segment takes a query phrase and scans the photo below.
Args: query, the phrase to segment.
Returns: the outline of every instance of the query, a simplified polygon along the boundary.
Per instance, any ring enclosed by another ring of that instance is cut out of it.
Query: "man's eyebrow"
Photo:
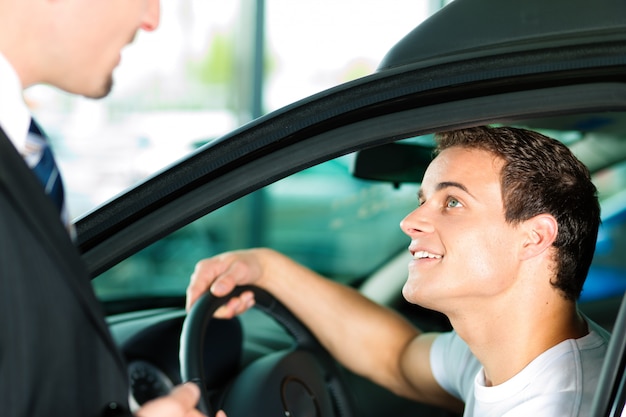
[[[467,187],[462,184],[457,182],[446,181],[438,184],[437,185],[436,190],[439,191],[443,189],[453,187],[458,188],[467,193],[471,195],[471,194],[467,188]]]
[[[471,196],[475,198],[469,191],[466,186],[460,183],[452,181],[443,181],[445,182],[438,183],[435,189],[435,191],[440,191],[444,189],[452,187],[457,188],[458,188]],[[420,188],[417,194],[419,200],[423,199],[424,195],[422,188]]]

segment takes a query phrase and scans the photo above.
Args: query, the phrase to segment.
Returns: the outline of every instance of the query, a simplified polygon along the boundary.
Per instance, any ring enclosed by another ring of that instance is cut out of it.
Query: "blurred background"
[[[68,95],[46,86],[36,86],[26,91],[27,100],[52,141],[65,180],[71,217],[80,216],[151,174],[169,165],[202,144],[218,137],[264,114],[331,87],[372,73],[389,48],[427,17],[448,2],[443,0],[318,0],[312,1],[272,0],[163,0],[161,25],[156,32],[139,34],[135,42],[124,50],[121,64],[114,73],[115,85],[111,95],[103,100],[92,100]]]

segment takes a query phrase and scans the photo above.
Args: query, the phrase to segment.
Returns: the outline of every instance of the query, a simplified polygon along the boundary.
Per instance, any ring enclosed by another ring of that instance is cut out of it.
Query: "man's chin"
[[[109,95],[112,90],[113,86],[113,78],[109,77],[104,84],[102,84],[99,88],[90,90],[90,91],[77,92],[75,93],[91,99],[100,99],[105,97]]]
[[[433,288],[429,287],[426,282],[420,281],[416,278],[409,276],[402,289],[402,295],[406,301],[412,304],[418,305],[425,308],[434,309],[433,301],[434,301],[432,292]]]
[[[103,87],[100,93],[101,94],[95,94],[92,98],[96,99],[100,99],[105,97],[109,95],[113,88],[113,78],[109,77]]]
[[[414,286],[412,282],[410,276],[409,279],[405,283],[402,289],[402,294],[406,301],[413,304],[417,304],[416,298],[417,290]]]

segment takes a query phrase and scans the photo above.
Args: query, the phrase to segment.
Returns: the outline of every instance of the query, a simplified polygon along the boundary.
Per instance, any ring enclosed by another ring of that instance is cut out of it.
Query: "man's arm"
[[[215,296],[225,296],[237,285],[256,285],[268,291],[285,305],[310,329],[329,352],[348,369],[385,387],[399,395],[423,402],[448,407],[456,401],[436,383],[430,370],[429,353],[434,335],[421,335],[418,330],[398,314],[373,302],[351,288],[324,278],[309,269],[274,251],[267,249],[253,250],[227,253],[201,261],[197,265],[187,291],[188,308],[202,293],[210,289]],[[251,294],[243,294],[237,299],[233,299],[217,313],[222,317],[231,317],[248,309],[253,303]]]

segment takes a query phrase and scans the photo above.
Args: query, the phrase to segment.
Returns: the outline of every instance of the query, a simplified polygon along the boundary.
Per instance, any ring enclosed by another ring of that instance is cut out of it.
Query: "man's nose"
[[[160,20],[160,0],[148,0],[148,6],[141,25],[141,29],[145,31],[154,31],[159,26]]]
[[[413,236],[418,233],[427,233],[433,231],[433,225],[430,218],[427,215],[427,210],[425,206],[420,206],[407,215],[400,223],[400,227],[403,232],[409,236]]]

